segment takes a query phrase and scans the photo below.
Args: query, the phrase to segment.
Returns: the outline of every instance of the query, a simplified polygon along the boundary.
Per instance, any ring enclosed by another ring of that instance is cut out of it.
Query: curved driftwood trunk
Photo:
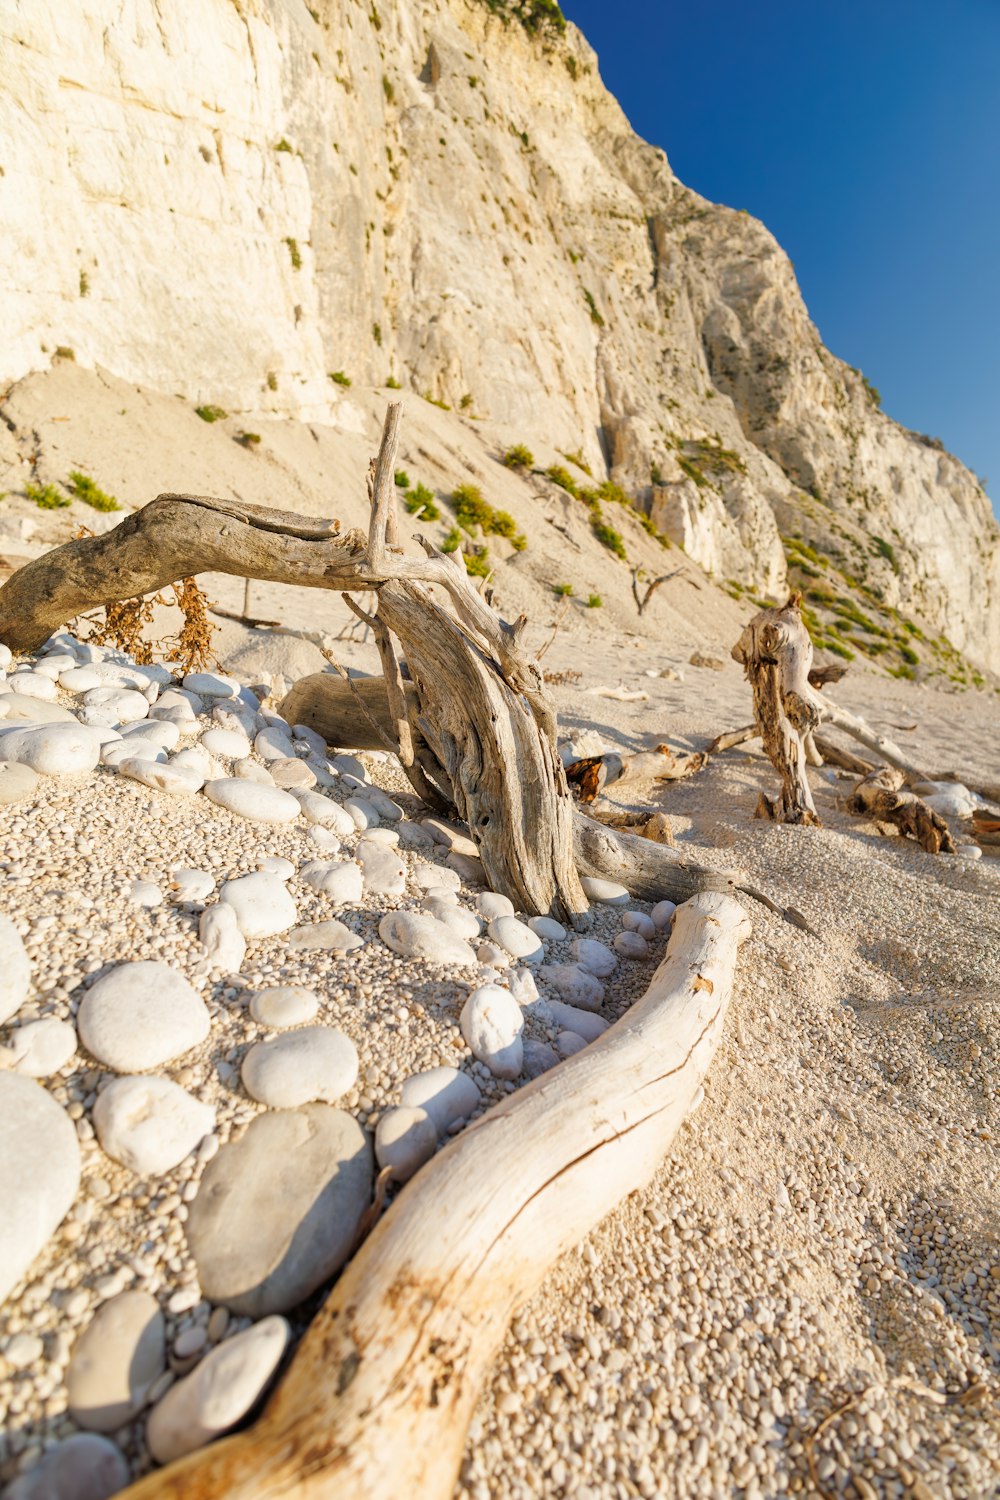
[[[725,895],[705,893],[678,909],[667,953],[644,996],[598,1041],[492,1110],[435,1157],[408,1185],[347,1268],[311,1327],[279,1389],[256,1426],[153,1474],[126,1492],[125,1500],[398,1500],[449,1500],[480,1385],[514,1310],[532,1294],[552,1264],[631,1191],[647,1183],[673,1140],[707,1071],[728,1006],[737,951],[751,927],[742,906]]]
[[[577,922],[588,906],[575,867],[572,844],[573,804],[556,748],[556,719],[537,663],[521,648],[524,618],[511,625],[500,619],[471,585],[463,563],[417,537],[426,557],[405,558],[396,544],[394,464],[401,410],[398,402],[387,409],[380,451],[370,479],[371,521],[367,540],[359,531],[340,536],[338,525],[249,505],[197,496],[164,495],[103,536],[74,541],[25,565],[0,590],[0,640],[19,651],[36,647],[83,609],[152,592],[179,578],[210,571],[377,596],[373,625],[384,669],[391,726],[402,764],[421,795],[435,797],[434,767],[443,768],[458,810],[476,839],[490,883],[525,912]],[[391,637],[402,644],[414,680],[415,700],[406,696]],[[442,587],[452,607],[448,611],[427,591],[432,584]],[[414,745],[429,749],[426,767]]]

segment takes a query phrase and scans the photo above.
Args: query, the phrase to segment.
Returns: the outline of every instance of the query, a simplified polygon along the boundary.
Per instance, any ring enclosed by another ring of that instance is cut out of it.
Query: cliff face
[[[275,413],[346,426],[352,410],[335,375],[376,386],[388,379],[486,419],[503,441],[544,441],[581,455],[630,491],[659,527],[731,585],[774,595],[786,586],[788,559],[815,581],[816,609],[835,612],[838,590],[866,601],[891,634],[897,608],[983,663],[1000,657],[1000,535],[976,480],[959,462],[884,417],[860,377],[825,351],[805,311],[788,258],[756,220],[702,200],[675,180],[663,153],[639,140],[600,81],[594,55],[576,30],[531,32],[483,0],[317,0],[313,9],[295,0],[84,0],[79,6],[12,0],[0,21],[7,76],[0,106],[0,246],[5,267],[0,375],[9,379],[46,365],[59,347],[138,384],[261,417]]]

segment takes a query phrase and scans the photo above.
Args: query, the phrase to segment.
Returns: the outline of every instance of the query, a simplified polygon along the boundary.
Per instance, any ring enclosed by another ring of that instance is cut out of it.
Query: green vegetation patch
[[[40,508],[49,510],[68,507],[71,502],[70,497],[64,494],[53,484],[40,485],[28,483],[25,487],[24,493],[27,499],[35,504]]]
[[[534,456],[531,450],[523,444],[516,444],[509,447],[502,456],[502,463],[507,467],[514,470],[532,468],[534,464]]]
[[[70,471],[69,484],[75,496],[93,509],[102,512],[112,512],[120,509],[117,499],[100,489],[93,479],[79,471]]]
[[[224,409],[216,405],[210,404],[195,407],[196,415],[203,421],[210,424],[227,418],[228,414]]]

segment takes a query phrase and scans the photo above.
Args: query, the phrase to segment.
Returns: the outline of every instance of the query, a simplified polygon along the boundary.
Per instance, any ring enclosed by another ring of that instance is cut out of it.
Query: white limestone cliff
[[[705,201],[676,181],[662,152],[638,139],[600,80],[594,54],[577,31],[532,33],[481,0],[344,0],[127,0],[10,0],[0,16],[0,251],[3,255],[1,376],[12,381],[70,348],[81,366],[101,366],[135,384],[251,415],[283,414],[350,427],[355,408],[339,376],[370,386],[388,379],[485,418],[502,438],[576,451],[631,492],[657,525],[719,577],[771,595],[785,587],[786,559],[779,534],[799,534],[888,606],[915,615],[981,664],[1000,660],[1000,535],[976,479],[955,459],[882,415],[859,376],[827,353],[807,316],[788,258],[756,220]]]

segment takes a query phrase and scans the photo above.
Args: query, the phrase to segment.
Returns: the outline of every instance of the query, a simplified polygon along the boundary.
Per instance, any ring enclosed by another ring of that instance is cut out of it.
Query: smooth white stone
[[[635,930],[623,930],[616,935],[613,941],[614,950],[620,955],[628,959],[637,960],[647,957],[649,953],[649,945],[646,939]]]
[[[5,914],[0,913],[0,1024],[14,1015],[27,998],[31,976],[31,964],[21,936],[13,921]]]
[[[575,940],[572,945],[572,953],[579,966],[600,978],[608,977],[616,969],[618,960],[614,952],[604,944],[594,939],[581,938]]]
[[[186,747],[173,755],[170,761],[172,767],[195,773],[203,784],[207,780],[220,776],[222,772],[220,766],[208,752],[199,744]]]
[[[244,1086],[252,1098],[272,1108],[289,1109],[316,1101],[335,1103],[354,1086],[358,1075],[358,1053],[352,1040],[342,1031],[316,1024],[288,1032],[274,1039],[260,1042],[252,1046],[242,1062],[241,1075]]]
[[[331,951],[342,954],[352,951],[364,944],[364,940],[338,920],[328,920],[295,928],[288,936],[287,943],[289,951]]]
[[[313,991],[300,986],[277,986],[257,991],[251,998],[249,1012],[253,1020],[263,1026],[280,1030],[304,1025],[314,1019],[319,1010],[319,999]]]
[[[81,721],[85,723],[102,721],[111,724],[125,724],[146,719],[150,706],[142,693],[131,689],[108,687],[99,687],[89,691],[84,695]]]
[[[292,738],[297,750],[301,747],[307,750],[309,754],[317,757],[322,761],[326,761],[327,751],[327,743],[320,734],[309,726],[295,723],[292,727]]]
[[[0,669],[4,669],[10,665],[13,659],[13,654],[10,648],[4,644],[0,643]]]
[[[399,823],[397,830],[401,842],[404,846],[416,848],[428,848],[433,847],[434,841],[430,834],[421,825],[408,820],[404,820]]]
[[[72,693],[77,694],[84,693],[101,685],[101,676],[91,667],[74,666],[60,673],[58,681],[60,686]]]
[[[374,808],[379,817],[391,823],[397,823],[403,819],[403,811],[386,793],[376,786],[372,786],[367,789],[365,798]]]
[[[375,1156],[380,1169],[390,1168],[393,1180],[402,1183],[407,1181],[436,1153],[439,1130],[425,1109],[413,1107],[400,1107],[387,1110],[380,1118],[375,1133]]]
[[[158,885],[150,881],[136,880],[131,883],[128,899],[132,904],[146,908],[153,908],[162,904],[163,898],[162,891]]]
[[[540,977],[552,985],[567,1002],[589,1011],[598,1011],[603,1003],[605,995],[604,987],[593,973],[576,964],[546,965],[540,972]]]
[[[246,941],[239,929],[239,922],[235,909],[229,904],[218,903],[206,907],[199,917],[199,939],[205,951],[204,965],[209,971],[214,970],[234,974],[240,972],[246,953]]]
[[[562,924],[555,920],[545,916],[538,916],[529,919],[528,925],[539,938],[549,941],[559,942],[564,940],[567,935],[567,930]]]
[[[422,905],[430,910],[429,903],[435,903],[439,905],[445,905],[454,908],[459,905],[459,890],[440,886],[436,886],[425,890],[422,900]]]
[[[129,760],[166,764],[167,758],[166,751],[149,741],[142,741],[119,739],[104,746],[101,753],[101,763],[112,769],[120,769],[122,762]]]
[[[93,1111],[93,1121],[100,1144],[105,1153],[142,1177],[160,1175],[170,1171],[195,1149],[203,1138],[215,1129],[215,1111],[213,1107],[196,1099],[177,1084],[164,1077],[131,1077],[116,1078],[100,1092]]]
[[[3,1209],[0,1215],[0,1305],[20,1281],[72,1205],[80,1180],[80,1150],[74,1123],[41,1085],[14,1072],[0,1072],[0,1160],[3,1164]]]
[[[238,779],[266,786],[273,786],[274,782],[269,772],[263,765],[249,758],[245,758],[232,762],[232,775]]]
[[[662,900],[653,906],[650,914],[651,919],[658,930],[665,930],[672,922],[676,908],[676,903],[668,900]]]
[[[515,917],[505,916],[491,920],[487,929],[490,937],[504,948],[515,958],[527,963],[540,963],[544,956],[544,948],[537,934],[527,925]]]
[[[391,895],[403,895],[406,889],[406,866],[398,854],[380,843],[363,838],[358,844],[355,853],[362,869],[365,892],[372,894]]]
[[[13,1055],[13,1070],[28,1077],[39,1078],[51,1077],[66,1065],[76,1052],[77,1040],[75,1029],[71,1023],[49,1016],[26,1024],[11,1032],[8,1045]]]
[[[328,829],[317,824],[310,827],[308,831],[308,838],[322,853],[331,854],[340,850],[340,842]]]
[[[127,1485],[130,1477],[129,1467],[121,1451],[108,1439],[93,1433],[77,1433],[47,1449],[40,1462],[26,1473],[19,1475],[4,1492],[4,1500],[108,1500]]]
[[[281,1316],[269,1316],[219,1345],[201,1360],[193,1372],[175,1383],[150,1414],[145,1437],[150,1453],[160,1464],[170,1462],[206,1444],[238,1423],[257,1401],[275,1373],[291,1335],[288,1323]]]
[[[583,1050],[587,1044],[586,1040],[578,1033],[565,1029],[556,1036],[554,1045],[564,1059],[570,1057]]]
[[[121,758],[117,767],[119,774],[136,781],[152,789],[175,795],[192,796],[198,792],[204,783],[204,777],[198,772],[171,762],[163,763],[134,757]]]
[[[55,700],[57,696],[56,683],[47,675],[29,670],[12,674],[9,679],[13,691],[21,696],[50,701]]]
[[[503,970],[509,968],[513,961],[510,955],[496,944],[488,940],[479,944],[476,950],[477,958],[480,963],[488,966],[494,970]]]
[[[380,818],[378,811],[369,800],[353,797],[345,803],[346,810],[351,817],[357,829],[363,831],[368,828],[379,826]]]
[[[170,888],[174,901],[196,903],[205,900],[215,888],[216,877],[208,872],[181,867],[177,867],[171,873]]]
[[[368,842],[382,845],[388,848],[397,849],[400,842],[398,832],[393,828],[377,827],[365,830],[365,837]]]
[[[311,824],[332,828],[341,836],[348,836],[356,833],[356,825],[350,814],[338,803],[331,798],[312,790],[297,788],[291,790],[291,795],[295,797],[307,821]]]
[[[278,728],[270,726],[257,733],[254,740],[254,749],[261,760],[267,762],[294,758],[294,748],[291,737]]]
[[[183,688],[187,691],[210,700],[231,698],[239,692],[239,684],[232,679],[225,678],[209,672],[192,672],[183,677]]]
[[[214,723],[226,730],[244,735],[251,744],[263,723],[258,721],[258,714],[245,703],[236,698],[214,703],[211,712],[211,716]]]
[[[612,904],[625,904],[629,899],[629,892],[624,886],[618,883],[594,877],[582,876],[581,882],[584,892],[590,900],[601,903]]]
[[[292,861],[280,856],[266,856],[258,865],[258,870],[263,873],[267,873],[276,876],[279,880],[286,882],[294,876],[296,868]]]
[[[29,723],[37,726],[50,723],[77,723],[75,716],[69,709],[60,704],[37,699],[18,693],[15,686],[16,678],[10,678],[6,684],[7,690],[2,699],[2,717],[7,724]]]
[[[360,866],[352,861],[338,862],[310,861],[299,870],[299,880],[326,897],[334,905],[355,905],[361,901],[363,889],[363,875]]]
[[[49,677],[54,681],[59,678],[60,674],[74,668],[77,660],[74,654],[56,650],[41,655],[36,659],[33,670],[41,674]]]
[[[622,914],[622,925],[624,930],[636,932],[648,941],[654,940],[657,932],[657,928],[651,917],[642,912],[634,911],[627,911]]]
[[[480,919],[473,913],[457,904],[457,901],[436,895],[432,892],[425,894],[422,903],[422,908],[441,921],[461,938],[471,941],[479,936],[482,926]]]
[[[93,1057],[119,1073],[145,1072],[181,1055],[207,1038],[211,1023],[204,1002],[183,975],[160,961],[140,961],[121,964],[93,985],[81,1002],[78,1015],[79,1038]]]
[[[520,1006],[527,1006],[538,999],[538,992],[535,977],[529,969],[521,968],[513,971],[508,977],[508,987],[512,996]]]
[[[521,1072],[523,1060],[522,1034],[524,1019],[520,1008],[508,990],[495,985],[485,985],[472,992],[464,1004],[460,1018],[460,1030],[474,1056],[487,1067],[494,1076],[503,1079],[515,1079]]]
[[[305,761],[294,756],[267,762],[274,783],[286,790],[309,790],[316,786],[317,777]]]
[[[38,774],[27,766],[14,761],[6,762],[0,761],[0,806],[10,805],[31,797],[38,791],[39,781]]]
[[[293,821],[299,815],[299,804],[293,796],[273,786],[265,786],[250,782],[226,778],[210,781],[204,786],[205,795],[213,802],[234,814],[252,821],[281,824]]]
[[[485,872],[479,857],[452,850],[446,857],[446,864],[457,873],[462,881],[475,884],[482,884],[485,880]]]
[[[441,1066],[413,1074],[404,1080],[401,1091],[401,1102],[404,1107],[424,1110],[433,1121],[439,1135],[444,1135],[455,1121],[470,1117],[481,1104],[480,1089],[471,1077],[459,1069],[448,1066]]]
[[[121,1292],[102,1304],[73,1347],[66,1376],[69,1411],[74,1421],[85,1429],[105,1433],[114,1432],[132,1420],[145,1407],[150,1390],[166,1366],[165,1321],[155,1298],[143,1289]]]
[[[550,1001],[548,1007],[552,1024],[565,1028],[583,1037],[585,1041],[593,1041],[608,1029],[609,1022],[598,1015],[558,1001]]]
[[[515,916],[515,907],[509,898],[491,891],[484,891],[477,894],[475,904],[477,912],[488,922],[504,916]]]
[[[461,879],[457,872],[441,865],[415,861],[411,869],[411,878],[415,886],[421,889],[429,890],[439,886],[457,891],[461,889]]]
[[[360,782],[367,783],[370,779],[367,769],[361,761],[349,754],[340,754],[331,758],[330,763],[335,770],[341,775],[350,775]]]
[[[210,754],[230,759],[244,758],[250,754],[251,746],[249,738],[241,731],[235,731],[216,727],[208,729],[202,736],[201,743]]]
[[[426,913],[393,912],[385,915],[379,923],[379,935],[391,949],[405,957],[445,965],[475,966],[475,955],[469,944],[462,940],[440,921]]]
[[[241,934],[248,939],[266,938],[288,930],[298,918],[295,902],[282,881],[275,875],[258,871],[224,883],[220,892],[220,901],[234,908]]]
[[[40,775],[59,776],[75,776],[91,771],[97,765],[101,752],[102,737],[91,727],[74,723],[53,723],[31,728],[16,729],[0,733],[0,760],[14,760],[29,767]]]

